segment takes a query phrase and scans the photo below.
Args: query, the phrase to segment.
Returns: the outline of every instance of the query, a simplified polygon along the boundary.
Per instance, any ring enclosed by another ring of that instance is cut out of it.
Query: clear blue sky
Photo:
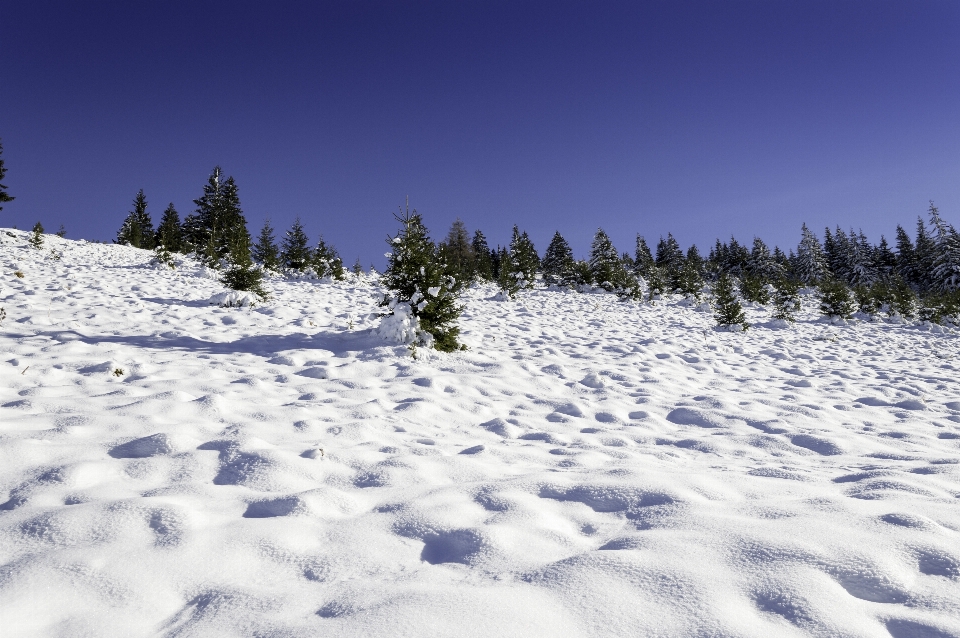
[[[862,228],[873,240],[892,235],[897,223],[911,226],[933,198],[948,221],[960,226],[960,7],[955,1],[572,2],[476,1],[406,2],[45,2],[6,2],[0,12],[0,128],[10,194],[18,198],[0,213],[0,225],[28,227],[40,218],[50,231],[65,223],[69,237],[112,239],[139,188],[144,188],[155,220],[171,200],[186,215],[214,164],[236,177],[252,233],[268,214],[282,230],[299,214],[314,240],[321,231],[348,261],[383,264],[384,237],[397,227],[391,216],[407,195],[438,239],[459,215],[471,231],[479,226],[494,245],[507,242],[513,223],[528,231],[541,252],[556,229],[584,256],[597,226],[606,229],[620,250],[631,250],[637,231],[652,241],[671,230],[683,246],[709,247],[717,236],[750,241],[755,234],[784,247],[795,246],[803,220],[821,232],[824,225]]]

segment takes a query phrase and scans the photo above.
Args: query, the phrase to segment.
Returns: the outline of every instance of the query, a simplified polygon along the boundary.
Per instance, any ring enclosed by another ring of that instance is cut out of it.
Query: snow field
[[[461,325],[469,351],[447,355],[389,345],[376,335],[374,285],[271,280],[272,301],[254,308],[221,308],[207,302],[224,288],[186,260],[176,271],[150,268],[148,251],[47,237],[42,253],[26,246],[27,233],[0,230],[0,304],[8,314],[0,328],[0,625],[15,636],[414,636],[960,636],[960,390],[957,334],[888,323],[825,324],[807,306],[796,326],[776,330],[763,309],[749,307],[747,333],[717,333],[710,315],[669,301],[653,307],[619,303],[613,295],[537,291],[512,302],[492,302],[493,288],[469,289]]]

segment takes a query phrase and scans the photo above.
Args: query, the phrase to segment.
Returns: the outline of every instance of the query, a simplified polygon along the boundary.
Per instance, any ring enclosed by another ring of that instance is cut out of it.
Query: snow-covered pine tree
[[[702,261],[697,251],[696,253],[696,246],[692,246],[682,267],[677,282],[677,292],[687,297],[699,302],[702,296],[704,281],[701,267]]]
[[[931,271],[933,288],[940,292],[950,292],[960,288],[960,237],[954,227],[943,221],[939,214],[938,209],[931,200],[929,211],[931,224],[934,234],[933,238],[934,252]]]
[[[358,256],[352,268],[352,273],[357,277],[361,277],[364,273],[362,263]]]
[[[182,234],[179,216],[172,201],[165,210],[155,233],[154,243],[157,248],[161,246],[170,252],[181,252],[182,248]]]
[[[593,279],[589,262],[585,260],[575,260],[573,264],[569,284],[573,289],[578,290],[591,286],[595,283]]]
[[[229,263],[228,258],[231,248],[235,243],[235,234],[239,232],[239,227],[242,214],[238,214],[239,208],[239,200],[235,182],[232,178],[222,179],[222,169],[216,165],[204,186],[202,196],[193,202],[196,206],[195,211],[184,220],[183,229],[184,243],[197,259],[209,267],[218,268]]]
[[[769,249],[760,237],[754,237],[753,244],[746,266],[746,273],[750,276],[760,280],[765,284],[771,283],[783,277],[785,273],[781,271],[780,265],[775,260]]]
[[[916,294],[902,277],[895,275],[891,283],[890,288],[889,312],[890,316],[898,315],[905,319],[910,319],[915,315],[917,302]]]
[[[44,242],[44,234],[45,230],[40,221],[37,221],[32,230],[32,234],[28,241],[32,247],[38,250],[42,249]]]
[[[820,311],[823,316],[849,319],[856,308],[849,289],[841,280],[834,278],[821,280],[818,286],[818,296],[820,303]]]
[[[873,249],[873,264],[879,281],[890,281],[896,271],[896,256],[890,246],[884,235],[881,235],[880,243]]]
[[[472,282],[475,276],[476,266],[476,259],[467,229],[463,221],[458,217],[453,223],[445,240],[440,245],[440,254],[447,266],[447,273],[466,285]]]
[[[494,270],[493,265],[492,252],[483,233],[479,229],[475,231],[471,244],[475,258],[475,266],[476,276],[485,281],[492,281],[494,278]]]
[[[773,297],[774,310],[772,314],[773,319],[785,321],[792,323],[796,321],[796,312],[800,310],[801,304],[799,294],[799,282],[795,280],[784,277],[776,282]]]
[[[914,251],[916,263],[916,278],[915,283],[919,292],[924,293],[934,289],[933,271],[936,257],[936,248],[935,241],[928,232],[922,218],[918,217],[916,237],[914,247]]]
[[[878,279],[877,272],[874,265],[874,251],[862,231],[858,234],[851,229],[847,243],[847,273],[846,280],[852,286],[872,286]]]
[[[797,280],[806,285],[815,285],[827,275],[828,267],[823,248],[818,238],[804,223],[801,229],[801,239],[797,249],[793,265]]]
[[[218,256],[217,263],[224,268],[221,281],[224,285],[234,290],[251,292],[257,295],[263,301],[269,296],[263,287],[263,270],[252,262],[251,238],[241,206],[237,187],[233,177],[229,177],[223,184],[219,215],[220,228],[217,233],[212,235],[211,243]]]
[[[898,224],[896,232],[897,237],[896,244],[896,274],[907,284],[919,289],[919,271],[916,253],[913,243],[909,236],[902,226]]]
[[[539,258],[531,241],[525,232],[521,233],[516,225],[514,225],[509,250],[501,253],[501,261],[499,271],[498,283],[503,291],[512,299],[520,290],[533,289],[536,279],[536,274],[539,267]]]
[[[771,297],[767,281],[753,274],[747,273],[740,277],[740,292],[744,299],[750,302],[765,305],[770,302]]]
[[[4,210],[2,204],[14,201],[15,197],[10,196],[5,185],[2,182],[5,178],[7,170],[5,166],[2,154],[3,149],[2,144],[2,140],[0,140],[0,211]]]
[[[713,288],[714,300],[714,316],[718,326],[725,329],[734,330],[744,330],[749,328],[742,306],[736,296],[734,289],[733,279],[726,273],[721,273]]]
[[[417,344],[448,352],[463,348],[458,341],[459,329],[457,322],[463,308],[456,303],[463,284],[445,273],[445,267],[418,213],[408,209],[395,217],[403,226],[396,237],[387,240],[392,250],[388,255],[388,266],[380,282],[389,290],[380,304],[391,312],[382,319],[379,331],[382,336],[404,343]]]
[[[573,285],[572,277],[575,260],[570,245],[557,230],[544,254],[541,264],[544,280],[546,284],[569,286]]]
[[[135,197],[133,210],[129,212],[117,236],[116,243],[121,244],[128,244],[132,247],[151,250],[154,246],[154,231],[151,218],[147,208],[148,204],[142,188]]]
[[[317,276],[322,277],[330,276],[337,280],[343,280],[345,275],[345,270],[343,266],[342,261],[336,249],[331,245],[327,244],[321,235],[319,238],[317,246],[312,252],[311,264]]]
[[[650,268],[654,266],[655,262],[652,254],[643,236],[637,234],[636,239],[634,257],[634,267],[637,275],[646,279],[648,275]]]
[[[682,271],[684,260],[684,254],[677,241],[672,235],[672,233],[668,233],[667,239],[661,237],[657,245],[655,262],[658,268],[660,268],[667,280],[670,291],[676,289],[679,282],[680,272]]]
[[[599,227],[595,234],[591,247],[589,260],[592,278],[600,287],[608,291],[613,291],[618,287],[619,271],[622,267],[617,249],[613,245],[608,235]]]
[[[272,271],[278,271],[280,268],[280,252],[275,239],[274,231],[269,218],[266,218],[259,234],[257,240],[253,248],[253,258],[266,269]]]
[[[589,262],[591,279],[599,286],[605,290],[616,293],[621,299],[630,299],[639,300],[642,294],[639,282],[635,276],[628,270],[609,237],[602,229],[598,228],[592,243]]]
[[[287,270],[302,274],[312,261],[312,252],[309,246],[309,240],[299,217],[297,217],[290,229],[286,232],[282,242],[280,257],[281,267]]]

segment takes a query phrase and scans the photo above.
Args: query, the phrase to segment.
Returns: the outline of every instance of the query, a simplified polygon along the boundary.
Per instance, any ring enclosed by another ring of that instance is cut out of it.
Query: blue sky
[[[960,2],[682,2],[358,2],[218,3],[52,2],[9,3],[3,8],[0,44],[0,130],[13,202],[0,211],[0,225],[29,227],[39,218],[51,231],[64,223],[71,238],[112,239],[139,188],[144,188],[155,220],[171,200],[185,216],[214,165],[235,177],[253,234],[268,214],[281,231],[299,214],[313,239],[321,232],[348,261],[383,264],[384,237],[397,229],[392,214],[408,195],[438,239],[458,216],[472,229],[481,228],[493,244],[507,242],[513,223],[528,231],[541,252],[556,229],[584,256],[597,226],[604,227],[621,250],[631,250],[637,231],[652,241],[670,230],[682,244],[708,248],[717,237],[764,238],[770,245],[795,246],[801,223],[861,228],[874,240],[892,236],[898,222],[911,227],[933,198],[948,221],[960,226]]]

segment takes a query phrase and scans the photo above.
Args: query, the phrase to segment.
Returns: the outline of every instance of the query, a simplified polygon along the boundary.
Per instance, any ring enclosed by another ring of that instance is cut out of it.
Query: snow
[[[378,334],[378,289],[366,283],[268,280],[269,301],[250,308],[209,304],[224,288],[186,259],[175,269],[153,269],[149,251],[47,237],[44,252],[28,247],[25,232],[0,229],[0,305],[8,313],[0,328],[0,625],[9,636],[560,636],[959,636],[960,632],[960,386],[957,330],[883,321],[822,322],[809,298],[794,325],[773,324],[764,308],[748,308],[749,331],[713,331],[712,317],[667,298],[655,305],[618,302],[615,295],[532,291],[495,304],[490,286],[467,289],[461,328],[468,351],[446,354],[391,343]]]

